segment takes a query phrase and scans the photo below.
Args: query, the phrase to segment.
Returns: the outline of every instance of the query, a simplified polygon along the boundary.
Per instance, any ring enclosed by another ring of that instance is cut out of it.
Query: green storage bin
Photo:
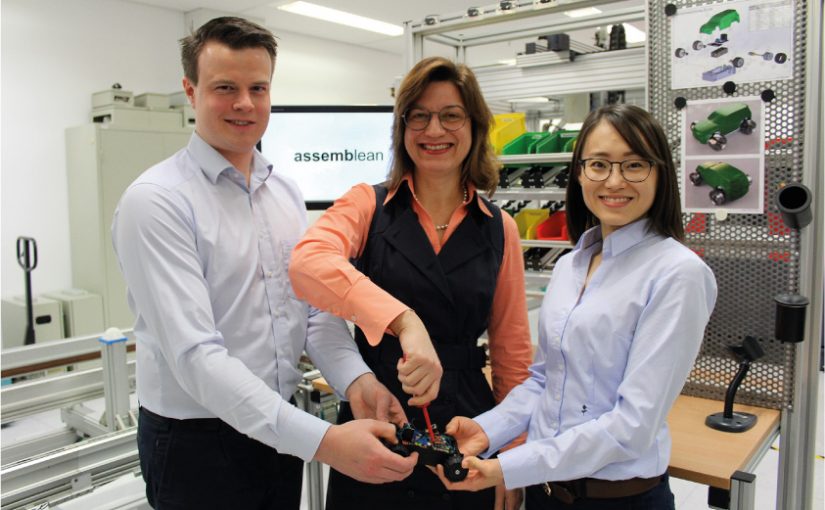
[[[568,130],[562,130],[551,134],[538,141],[534,147],[534,153],[549,153],[572,152],[572,148],[578,135],[578,131]]]
[[[504,146],[502,150],[502,155],[512,155],[529,154],[534,153],[535,145],[548,136],[548,133],[542,132],[528,132],[521,135]]]

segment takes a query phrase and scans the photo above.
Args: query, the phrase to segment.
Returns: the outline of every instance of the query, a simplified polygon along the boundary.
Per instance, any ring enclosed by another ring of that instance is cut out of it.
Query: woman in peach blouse
[[[487,140],[492,118],[472,71],[438,56],[419,62],[404,79],[397,93],[393,131],[393,164],[387,182],[374,186],[359,184],[346,193],[317,221],[294,250],[289,272],[296,295],[317,307],[354,322],[359,350],[376,376],[402,403],[404,412],[420,430],[425,428],[421,410],[414,407],[427,404],[433,424],[441,431],[454,416],[474,416],[493,407],[526,378],[532,355],[526,305],[522,251],[516,223],[480,194],[492,194],[498,182],[498,164]],[[400,483],[368,485],[331,470],[328,488],[327,509],[376,508],[480,509],[493,508],[493,489],[477,493],[447,492],[438,479],[421,466]],[[487,356],[477,339],[487,330],[492,374],[492,390],[482,371]],[[345,401],[341,404],[339,422],[359,418]],[[520,504],[520,492],[507,493],[507,507]]]

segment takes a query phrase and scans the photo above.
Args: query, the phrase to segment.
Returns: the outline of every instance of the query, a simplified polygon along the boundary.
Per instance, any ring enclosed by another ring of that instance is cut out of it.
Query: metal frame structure
[[[746,382],[751,386],[738,396],[743,402],[781,410],[777,505],[781,509],[810,509],[812,504],[820,332],[822,327],[822,197],[822,184],[818,172],[823,163],[821,146],[822,120],[819,102],[822,92],[822,2],[795,0],[791,3],[795,20],[803,20],[794,28],[795,60],[793,79],[758,83],[736,83],[736,92],[725,93],[720,84],[696,89],[670,90],[670,27],[664,7],[670,3],[678,9],[709,4],[703,0],[650,0],[648,12],[650,33],[660,41],[650,49],[649,88],[651,110],[670,130],[671,140],[680,140],[678,115],[674,102],[678,96],[690,100],[757,95],[767,88],[775,91],[778,97],[766,107],[766,131],[776,136],[791,136],[796,142],[789,147],[766,154],[766,189],[771,200],[766,202],[764,215],[730,215],[726,222],[708,215],[708,234],[695,235],[689,242],[694,247],[716,255],[711,263],[729,295],[742,300],[738,305],[717,304],[716,323],[710,326],[703,348],[708,354],[697,362],[705,374],[726,363],[720,354],[728,341],[754,333],[764,340],[770,354],[758,369],[760,375]],[[769,224],[771,215],[778,217],[772,193],[785,182],[803,182],[814,192],[812,204],[814,223],[800,231],[791,231],[785,235],[764,237],[758,242],[756,233]],[[811,298],[805,340],[802,344],[781,344],[773,341],[772,294],[797,293]],[[752,487],[756,479],[743,471],[732,478],[729,508],[753,508]],[[686,390],[698,396],[711,396],[725,391],[726,383],[698,375],[689,380]],[[762,261],[772,250],[786,251],[791,255],[786,265],[766,266]],[[743,306],[753,307],[747,317],[730,312]],[[751,280],[742,280],[746,273]]]
[[[425,56],[425,41],[453,48],[455,61],[467,62],[467,50],[486,45],[540,36],[548,34],[585,29],[646,19],[643,6],[622,8],[591,17],[547,24],[540,18],[574,9],[602,5],[615,2],[600,0],[575,0],[568,2],[522,2],[510,11],[500,12],[494,6],[478,9],[483,12],[478,17],[469,17],[463,13],[447,16],[432,25],[421,22],[405,22],[406,53],[405,64],[407,69]],[[510,103],[506,100],[514,98],[571,94],[584,91],[589,92],[645,88],[646,82],[644,70],[646,66],[644,47],[597,52],[578,56],[574,61],[558,61],[552,52],[520,57],[525,62],[515,65],[491,65],[475,69],[475,73],[490,108],[494,113],[509,111]],[[484,28],[504,23],[511,27],[491,34]],[[548,64],[548,59],[559,63]],[[636,68],[639,72],[627,72]],[[482,32],[473,36],[473,31]]]
[[[137,423],[134,411],[129,408],[129,393],[134,387],[134,362],[126,360],[127,345],[134,345],[132,331],[113,341],[103,341],[96,335],[32,345],[3,351],[2,372],[24,373],[69,365],[98,356],[102,359],[102,367],[21,381],[4,387],[0,392],[2,403],[1,413],[5,423],[50,409],[60,409],[65,428],[58,431],[4,448],[3,455],[6,462],[0,470],[3,492],[0,501],[2,508],[27,508],[36,503],[64,501],[89,491],[122,475],[139,469],[135,436]],[[82,404],[88,400],[104,397],[106,405],[102,421],[93,412]]]
[[[818,377],[821,348],[820,342],[823,325],[823,244],[823,178],[821,173],[825,162],[822,143],[823,125],[823,112],[821,102],[823,95],[823,6],[821,1],[804,1],[806,23],[805,32],[806,62],[804,80],[804,104],[808,105],[804,126],[803,180],[813,192],[812,206],[814,222],[801,232],[799,293],[811,297],[805,339],[798,347],[794,361],[795,376],[794,385],[794,399],[791,407],[783,410],[782,425],[783,434],[780,444],[780,471],[777,508],[796,508],[812,510],[814,489],[814,456],[817,428],[816,420],[817,406],[821,399],[818,393]]]
[[[500,31],[492,35],[464,35],[465,31],[476,28],[499,24],[505,21],[523,21],[575,9],[615,3],[615,0],[575,0],[543,2],[538,1],[518,2],[511,10],[502,11],[495,5],[479,8],[479,15],[471,18],[466,12],[447,15],[428,25],[426,20],[405,22],[405,36],[406,41],[405,68],[408,69],[424,56],[424,40],[456,48],[455,59],[460,62],[466,62],[466,50],[472,47],[530,37],[546,34],[549,27],[556,31],[568,31],[595,26],[590,19],[583,21],[572,21],[551,27],[541,26],[526,28],[520,26],[508,31]],[[644,19],[644,9],[629,8],[599,17],[600,24],[613,24]]]
[[[4,509],[22,509],[46,502],[53,504],[66,501],[85,494],[128,473],[136,474],[140,472],[136,439],[137,412],[130,408],[129,394],[134,391],[135,362],[127,359],[127,348],[136,342],[131,330],[122,338],[104,340],[96,335],[38,344],[3,351],[2,372],[28,373],[75,363],[79,359],[87,360],[98,354],[102,361],[102,367],[21,381],[4,387],[0,390],[1,414],[5,423],[50,409],[59,409],[66,428],[3,448],[4,465],[0,469],[0,478],[3,488],[0,505]],[[306,373],[295,395],[299,407],[318,416],[324,406],[321,400],[312,398],[318,392],[313,389],[311,380],[321,375],[316,369]],[[306,463],[310,510],[323,510],[322,466],[318,461]],[[105,403],[103,417],[82,404],[102,396]]]

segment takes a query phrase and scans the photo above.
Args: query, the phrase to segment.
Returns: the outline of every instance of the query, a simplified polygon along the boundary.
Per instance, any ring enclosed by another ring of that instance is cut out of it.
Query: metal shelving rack
[[[645,19],[645,8],[641,3],[612,9],[597,16],[575,19],[562,16],[563,11],[616,3],[608,0],[556,1],[548,2],[536,1],[510,2],[512,8],[504,10],[501,3],[444,16],[431,16],[424,20],[407,22],[405,28],[407,69],[424,57],[427,43],[454,48],[455,61],[467,62],[468,50],[486,45],[525,39],[553,33],[562,33]],[[521,65],[496,64],[473,68],[486,100],[494,112],[510,111],[510,99],[538,96],[553,96],[627,89],[645,89],[647,82],[646,50],[643,46],[621,50],[601,51],[576,56],[575,61],[559,62],[552,53],[537,54]],[[553,263],[563,250],[573,248],[568,241],[521,240],[524,248],[549,248],[554,251],[546,257],[550,262],[540,271],[528,269],[526,277],[528,303],[530,307],[538,306],[551,275]],[[512,187],[497,189],[494,200],[547,201],[564,201],[566,190],[560,187],[529,188]],[[532,166],[567,163],[572,159],[572,153],[500,155],[501,164]]]

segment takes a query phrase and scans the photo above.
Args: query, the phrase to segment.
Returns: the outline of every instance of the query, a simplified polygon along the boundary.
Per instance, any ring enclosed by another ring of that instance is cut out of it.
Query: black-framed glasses
[[[415,131],[422,131],[426,129],[430,122],[433,115],[437,116],[442,127],[447,131],[456,131],[464,126],[468,117],[466,112],[463,107],[456,105],[444,107],[439,112],[434,112],[420,108],[412,108],[406,111],[402,117],[407,127]]]
[[[636,183],[645,181],[649,176],[653,167],[655,162],[649,160],[635,159],[631,159],[620,161],[611,161],[603,159],[593,158],[579,160],[585,176],[590,180],[598,182],[607,180],[610,176],[613,170],[613,165],[619,165],[620,171],[623,178],[628,182]]]

